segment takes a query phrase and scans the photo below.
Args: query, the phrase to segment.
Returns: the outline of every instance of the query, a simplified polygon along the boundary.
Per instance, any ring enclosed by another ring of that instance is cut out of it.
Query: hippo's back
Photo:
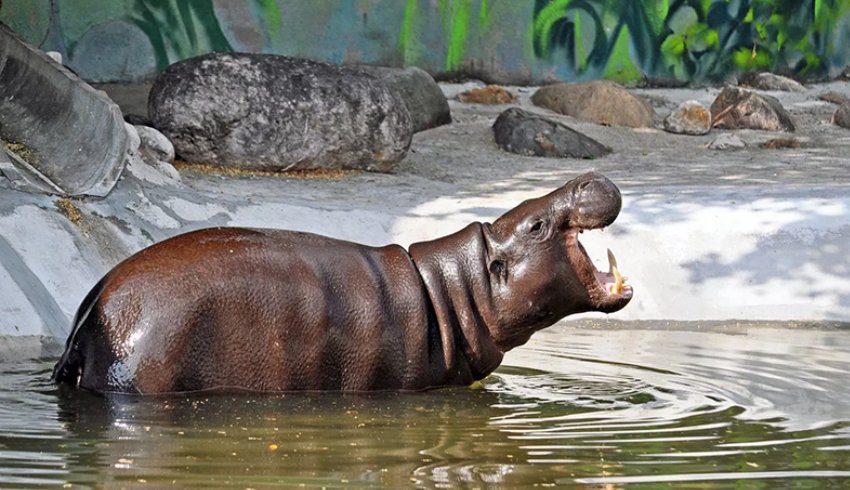
[[[95,391],[157,393],[214,389],[274,391],[313,389],[367,390],[377,386],[388,389],[416,389],[428,375],[428,306],[419,276],[407,253],[399,246],[374,248],[311,234],[287,231],[223,228],[186,233],[149,247],[119,264],[98,283],[80,307],[72,334],[54,373],[55,379]]]

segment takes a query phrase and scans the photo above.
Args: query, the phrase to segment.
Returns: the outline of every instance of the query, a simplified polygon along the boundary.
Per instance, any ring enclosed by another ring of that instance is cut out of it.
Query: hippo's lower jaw
[[[584,230],[574,229],[566,232],[566,243],[567,255],[572,266],[588,293],[594,310],[606,313],[618,311],[627,305],[633,296],[633,288],[625,283],[625,278],[619,272],[613,254],[609,251],[610,271],[606,272],[598,271],[585,249],[578,239],[578,234]]]

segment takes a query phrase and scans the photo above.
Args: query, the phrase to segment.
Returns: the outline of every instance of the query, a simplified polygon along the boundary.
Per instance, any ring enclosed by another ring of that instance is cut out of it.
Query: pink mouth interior
[[[568,232],[566,236],[566,242],[568,253],[574,265],[579,272],[580,277],[584,279],[586,287],[595,296],[609,299],[626,298],[631,298],[633,293],[632,287],[626,283],[622,284],[620,292],[614,292],[614,288],[617,282],[616,277],[613,273],[600,271],[596,268],[584,247],[578,239],[578,233],[581,231],[576,231]]]

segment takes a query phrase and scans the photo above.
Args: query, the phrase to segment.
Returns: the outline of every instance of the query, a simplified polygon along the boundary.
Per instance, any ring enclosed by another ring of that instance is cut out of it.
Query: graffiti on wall
[[[846,51],[849,46],[836,44],[835,22],[848,14],[850,0],[820,0],[680,1],[658,0],[631,1],[593,0],[536,0],[534,12],[534,51],[537,56],[551,57],[554,49],[559,48],[562,61],[579,73],[594,70],[609,78],[633,80],[645,73],[682,79],[720,79],[731,71],[764,70],[789,71],[805,76],[825,75],[829,67],[829,59],[839,51]]]
[[[70,66],[87,79],[99,81],[149,78],[175,61],[211,51],[256,51],[308,57],[335,62],[360,62],[393,65],[416,65],[434,73],[463,71],[513,81],[576,80],[604,77],[627,82],[647,76],[693,80],[718,80],[735,71],[766,70],[795,73],[805,77],[826,77],[850,63],[850,0],[536,0],[532,2],[480,0],[247,0],[243,2],[216,0],[4,0],[0,18],[33,44],[63,53]]]

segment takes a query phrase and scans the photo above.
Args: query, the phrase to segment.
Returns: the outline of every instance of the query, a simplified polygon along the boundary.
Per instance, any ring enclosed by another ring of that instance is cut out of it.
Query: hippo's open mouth
[[[626,283],[627,278],[621,275],[617,266],[616,259],[610,249],[608,250],[609,268],[608,272],[599,271],[595,266],[583,246],[578,239],[578,234],[584,230],[576,229],[566,233],[566,245],[568,257],[579,279],[585,287],[595,308],[599,311],[608,313],[621,309],[631,300],[633,293],[632,287]]]

